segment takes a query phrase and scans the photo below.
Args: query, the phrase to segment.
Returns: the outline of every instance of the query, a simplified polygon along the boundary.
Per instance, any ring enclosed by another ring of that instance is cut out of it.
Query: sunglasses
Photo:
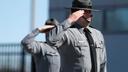
[[[91,14],[93,12],[90,10],[84,10],[84,13],[87,14]]]

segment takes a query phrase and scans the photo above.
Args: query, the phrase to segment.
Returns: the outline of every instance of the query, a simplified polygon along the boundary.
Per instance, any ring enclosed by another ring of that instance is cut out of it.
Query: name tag
[[[79,41],[77,42],[76,42],[75,46],[84,47],[82,46],[87,47],[88,47],[88,43],[85,41]]]

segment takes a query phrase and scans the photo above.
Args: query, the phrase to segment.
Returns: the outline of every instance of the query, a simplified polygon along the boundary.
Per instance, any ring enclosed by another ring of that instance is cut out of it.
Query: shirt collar
[[[84,33],[84,28],[80,25],[77,23],[76,23],[72,26],[70,27],[76,28],[81,32],[79,33]],[[92,32],[92,30],[90,26],[85,27],[88,29],[91,34]]]
[[[77,23],[73,25],[75,26],[73,27],[75,27],[81,32],[79,33],[84,33],[84,28]],[[91,34],[91,29],[88,25],[86,28],[88,29]]]

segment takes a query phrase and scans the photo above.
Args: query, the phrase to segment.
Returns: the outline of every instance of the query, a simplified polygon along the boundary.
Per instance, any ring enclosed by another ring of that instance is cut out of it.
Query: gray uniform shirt
[[[83,28],[82,28],[78,25],[76,25],[76,26],[72,28],[68,28],[62,32],[57,34],[53,39],[54,40],[50,40],[51,44],[56,47],[59,48],[60,53],[61,57],[61,62],[62,64],[61,69],[62,67],[62,72],[91,72],[91,66],[92,66],[91,62],[90,49],[86,36],[84,35]],[[103,36],[101,32],[93,28],[89,27],[87,27],[89,30],[90,31],[95,43],[95,46],[97,55],[96,59],[97,57],[97,72],[106,72],[106,61],[107,63],[106,51],[105,47],[104,40]],[[57,32],[53,32],[51,33],[55,33]],[[69,22],[64,22],[67,23]],[[69,25],[71,25],[70,23]]]
[[[39,41],[36,41],[35,38],[39,33],[38,29],[33,30],[33,31],[26,36],[24,38],[21,42],[22,46],[24,49],[25,50],[31,54],[33,55],[35,62],[36,68],[36,72],[59,72],[60,70],[60,56],[55,46],[50,46],[50,42],[49,42],[50,40],[53,41],[53,38],[62,31],[69,27],[71,25],[66,25],[69,23],[64,23],[68,21],[64,21],[64,22],[59,25],[58,25],[50,32],[46,34],[47,36],[47,43]]]

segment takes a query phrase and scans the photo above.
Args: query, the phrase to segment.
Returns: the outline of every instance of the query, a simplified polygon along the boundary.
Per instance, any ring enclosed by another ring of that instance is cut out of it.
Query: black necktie
[[[96,49],[94,43],[94,41],[91,35],[89,30],[86,28],[85,30],[84,28],[85,35],[87,38],[88,44],[89,42],[90,49],[90,53],[91,57],[92,67],[91,72],[97,72],[97,64],[96,53]]]

